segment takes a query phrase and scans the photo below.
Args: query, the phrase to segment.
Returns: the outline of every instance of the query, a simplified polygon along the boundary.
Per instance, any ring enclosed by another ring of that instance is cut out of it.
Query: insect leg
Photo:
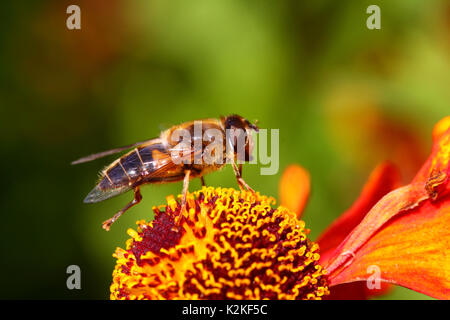
[[[188,189],[190,175],[191,171],[190,170],[186,170],[183,184],[183,195],[182,199],[181,214],[186,208],[186,200]]]
[[[185,173],[185,175],[183,183],[183,187],[182,198],[181,207],[179,215],[175,218],[175,222],[177,226],[178,225],[182,215],[183,215],[186,210],[186,201],[188,189],[189,181],[191,170],[186,170]]]
[[[232,164],[235,175],[240,188],[242,191],[244,188],[244,187],[248,190],[254,193],[256,192],[243,180],[243,179],[241,175],[242,168],[241,166],[243,165],[240,165],[241,169],[240,171],[239,169],[235,162],[233,160]]]
[[[205,187],[206,186],[204,177],[202,175],[200,178],[202,186],[203,187]]]
[[[108,232],[110,228],[113,223],[124,213],[129,209],[140,202],[142,198],[139,187],[134,188],[134,199],[126,205],[123,209],[118,212],[111,218],[103,222],[102,227],[104,229]]]

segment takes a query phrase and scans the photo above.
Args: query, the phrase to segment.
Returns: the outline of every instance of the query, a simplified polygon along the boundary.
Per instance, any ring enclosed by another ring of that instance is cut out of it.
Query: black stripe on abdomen
[[[134,179],[138,177],[141,173],[143,170],[143,165],[138,154],[137,155],[136,151],[131,153],[127,156],[121,159],[120,160],[123,168],[126,172],[130,179]]]
[[[156,150],[163,152],[166,150],[162,144],[153,144],[148,146],[137,148],[132,152],[121,158],[113,165],[104,172],[104,178],[99,182],[99,187],[104,190],[126,185],[133,182],[140,176],[153,170],[155,166],[155,161],[152,152]]]
[[[127,173],[122,166],[119,160],[115,165],[108,169],[105,173],[105,178],[109,180],[113,187],[116,186],[121,186],[130,182],[130,179]]]
[[[157,143],[159,144],[153,144],[145,147],[137,148],[137,152],[139,152],[140,157],[142,160],[143,164],[143,168],[147,171],[151,171],[157,166],[155,163],[156,160],[153,157],[153,151],[156,150],[165,154],[166,150],[163,144]]]

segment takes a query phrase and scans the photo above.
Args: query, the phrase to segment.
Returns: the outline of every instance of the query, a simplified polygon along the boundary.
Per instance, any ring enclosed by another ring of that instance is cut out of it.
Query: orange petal
[[[310,178],[309,174],[303,167],[296,165],[290,165],[284,170],[279,186],[279,197],[281,205],[296,213],[298,217],[300,217],[307,202],[309,196],[310,190]]]
[[[442,249],[448,247],[450,234],[446,232],[444,227],[449,221],[447,215],[449,182],[450,134],[450,118],[446,118],[437,124],[434,131],[434,143],[431,155],[411,184],[395,190],[383,197],[370,211],[358,225],[337,248],[328,262],[329,278],[332,284],[354,281],[362,279],[361,270],[356,267],[366,265],[359,262],[365,256],[361,253],[374,255],[382,262],[393,263],[394,267],[383,275],[389,276],[383,280],[401,284],[437,297],[448,297],[448,283],[437,270],[435,262],[439,262],[444,271],[445,276],[449,277],[449,264]],[[383,249],[382,242],[373,242],[379,235],[384,234],[387,229],[391,230],[386,239],[391,255]],[[419,273],[427,275],[427,280],[436,287],[433,292],[428,285],[418,285],[422,278]],[[408,229],[407,236],[398,231]],[[411,255],[404,255],[400,254],[405,250]],[[377,249],[386,254],[377,255]],[[367,247],[376,252],[367,251]],[[406,264],[401,263],[403,257]],[[416,289],[410,285],[417,285]],[[403,225],[405,222],[412,225]],[[428,272],[424,269],[429,266]],[[354,273],[348,272],[353,269]],[[416,223],[421,220],[421,224]],[[396,255],[391,254],[396,251]]]
[[[350,263],[352,258],[365,242],[387,222],[396,215],[419,205],[423,200],[427,199],[428,195],[422,185],[407,185],[391,192],[385,196],[371,209],[358,226],[353,229],[353,230],[339,246],[330,259],[326,268],[330,274],[337,272],[339,268],[345,267]]]
[[[356,252],[351,263],[337,274],[330,278],[330,285],[368,279],[375,274],[368,271],[371,266],[376,266],[380,272],[379,276],[382,280],[404,286],[436,298],[445,299],[450,299],[450,260],[448,253],[450,246],[450,195],[436,202],[427,200],[419,207],[395,218],[388,223]]]
[[[359,223],[371,208],[386,194],[395,188],[399,186],[399,176],[396,168],[391,164],[386,162],[379,165],[373,170],[359,197],[350,208],[329,226],[319,237],[317,241],[320,247],[321,253],[321,261],[324,265],[334,250]]]

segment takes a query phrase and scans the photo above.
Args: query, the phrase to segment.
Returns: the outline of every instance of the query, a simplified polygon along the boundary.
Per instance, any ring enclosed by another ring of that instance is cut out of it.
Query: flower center
[[[114,256],[118,259],[111,287],[111,298],[116,299],[279,299],[319,299],[328,293],[325,271],[319,264],[318,246],[307,238],[303,220],[299,221],[294,213],[282,207],[273,210],[274,199],[249,192],[230,189],[216,189],[209,187],[188,195],[187,204],[187,211],[181,218],[178,229],[174,220],[180,213],[181,205],[172,197],[168,197],[168,205],[154,208],[155,219],[148,224],[140,220],[138,231],[128,230],[132,238],[127,243],[127,250],[118,248]]]

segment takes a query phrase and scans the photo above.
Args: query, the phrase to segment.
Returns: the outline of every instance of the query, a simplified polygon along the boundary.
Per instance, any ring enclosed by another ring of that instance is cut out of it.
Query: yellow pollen
[[[167,197],[167,205],[154,207],[155,219],[147,224],[142,220],[137,222],[138,226],[137,230],[128,229],[130,237],[126,244],[126,249],[117,248],[113,256],[117,259],[111,287],[111,299],[320,299],[329,293],[326,278],[326,272],[319,264],[319,247],[307,238],[304,222],[297,219],[296,214],[283,207],[273,208],[275,199],[255,193],[218,188],[206,187],[187,195],[187,209],[181,217],[178,229],[174,219],[180,214],[181,205],[173,196]]]

